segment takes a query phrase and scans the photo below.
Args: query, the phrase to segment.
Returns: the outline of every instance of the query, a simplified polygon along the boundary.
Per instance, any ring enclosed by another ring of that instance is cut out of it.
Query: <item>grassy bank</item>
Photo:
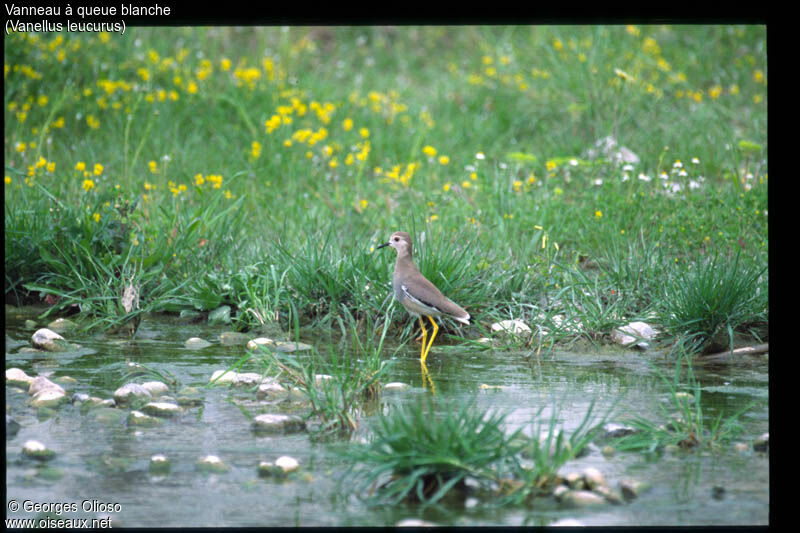
[[[232,306],[234,325],[245,330],[272,321],[337,328],[337,317],[367,318],[376,333],[386,312],[408,335],[414,326],[387,298],[394,254],[373,249],[397,229],[416,236],[416,259],[423,272],[485,327],[492,321],[513,316],[548,329],[553,340],[603,337],[613,326],[644,316],[699,350],[721,334],[763,335],[767,318],[767,87],[765,27],[754,26],[543,26],[539,27],[253,28],[129,28],[125,34],[10,34],[4,44],[6,303],[49,300],[55,313],[77,308],[97,326],[123,325],[142,312],[206,312],[225,304]],[[121,301],[125,291],[138,297],[138,309]],[[577,333],[563,325],[581,323]]]

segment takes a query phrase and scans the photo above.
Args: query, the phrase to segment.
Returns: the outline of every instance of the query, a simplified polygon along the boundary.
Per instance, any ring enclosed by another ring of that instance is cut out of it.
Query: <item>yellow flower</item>
[[[48,102],[48,97],[45,95],[40,95],[37,100],[38,105],[42,107],[46,106]]]
[[[51,124],[55,128],[63,128],[64,126],[65,121],[63,116],[62,116],[58,118]]]
[[[90,179],[85,179],[82,184],[82,186],[87,192],[93,188],[95,187],[95,182]]]
[[[764,72],[759,69],[758,69],[754,71],[753,78],[756,83],[763,83],[764,81]]]
[[[371,135],[368,129],[369,128],[363,127],[361,129],[360,127],[359,134],[360,134],[362,138],[367,138]]]
[[[99,163],[95,163],[93,171],[95,175],[101,175],[104,169],[103,165]]]
[[[368,200],[364,199],[361,199],[360,201],[360,205],[361,209],[365,209],[368,205]]]
[[[546,167],[548,171],[551,171],[556,168],[557,164],[552,160],[548,160],[546,163]]]
[[[286,147],[290,147],[292,144],[292,143],[291,139],[286,139],[283,141],[283,145]]]
[[[98,34],[98,37],[101,42],[101,43],[106,44],[110,41],[111,36],[109,32],[103,31]]]
[[[626,28],[626,32],[630,34],[630,35],[637,36],[640,34],[640,30],[637,26],[633,25],[627,25]]]
[[[602,218],[603,214],[602,211],[596,209],[595,214],[596,219],[598,219]]]
[[[355,159],[353,154],[352,153],[348,153],[345,159],[345,164],[348,165],[352,165]]]
[[[12,179],[8,176],[6,175],[4,179],[6,185],[10,185],[12,183]]]
[[[151,160],[148,164],[150,172],[153,173],[157,173],[158,171],[157,161]]]
[[[522,181],[518,180],[514,180],[513,185],[512,183],[515,192],[519,192],[521,189],[523,185]]]
[[[443,191],[448,193],[451,187],[451,183],[449,182],[448,182],[443,185]]]
[[[54,172],[56,167],[56,163],[52,161],[47,163],[47,171],[50,173]]]
[[[222,58],[220,62],[220,68],[224,71],[228,71],[231,67],[231,60],[227,58]]]
[[[442,165],[447,165],[450,161],[450,160],[449,156],[445,155],[443,155],[439,157],[439,163]]]
[[[150,73],[148,69],[143,67],[137,69],[137,73],[142,80],[146,82],[149,81],[150,77]]]
[[[253,141],[251,144],[251,155],[254,159],[260,157],[262,147],[261,143],[257,141]]]
[[[187,89],[186,89],[189,94],[193,94],[197,93],[198,89],[196,82],[192,81],[190,81],[187,86]]]
[[[85,162],[79,161],[80,162],[76,163],[75,168],[77,171],[82,172],[85,170],[86,166]]]
[[[472,185],[473,184],[469,181],[467,180],[463,180],[461,184],[463,188],[470,188]]]
[[[558,51],[562,51],[564,47],[562,42],[560,39],[556,38],[557,39],[554,39],[552,44],[554,48]]]
[[[27,147],[26,143],[22,142],[17,142],[15,148],[17,152],[24,152],[27,148]]]
[[[93,129],[98,129],[100,125],[100,124],[99,120],[93,115],[91,114],[87,116],[86,121],[88,126]]]
[[[342,125],[344,130],[346,131],[350,131],[353,127],[353,121],[351,118],[347,118],[343,121]]]
[[[436,149],[429,145],[426,145],[422,150],[424,154],[430,157],[434,157],[437,153]]]
[[[101,216],[100,214],[95,212],[92,216],[93,219],[96,223],[100,221]]]
[[[432,214],[428,219],[429,222],[432,222],[438,220],[438,215],[434,214]]]

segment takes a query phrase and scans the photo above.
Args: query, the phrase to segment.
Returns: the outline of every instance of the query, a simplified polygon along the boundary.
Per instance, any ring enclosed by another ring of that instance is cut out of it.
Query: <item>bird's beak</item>
[[[390,245],[390,242],[386,242],[376,247],[376,249],[379,249]]]

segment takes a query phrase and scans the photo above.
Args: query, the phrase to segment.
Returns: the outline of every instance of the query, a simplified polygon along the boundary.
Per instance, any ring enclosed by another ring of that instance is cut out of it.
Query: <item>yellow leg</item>
[[[419,318],[422,334],[422,343],[420,359],[424,362],[424,358],[426,343],[427,334],[426,330],[424,326],[424,322],[421,316]]]
[[[427,347],[425,347],[425,341],[423,338],[423,352],[421,355],[421,362],[424,364],[430,349],[438,332],[438,326],[432,317],[428,315],[428,319],[429,319],[433,326],[433,331],[429,342],[428,343]]]
[[[421,360],[422,380],[424,389],[426,387],[426,383],[430,384],[431,391],[435,396],[436,390],[435,385],[428,371],[426,364]]]

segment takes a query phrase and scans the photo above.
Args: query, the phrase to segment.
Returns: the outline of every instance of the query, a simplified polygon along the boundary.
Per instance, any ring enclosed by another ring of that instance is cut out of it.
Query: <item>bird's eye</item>
[[[397,237],[395,237],[394,241],[397,242],[399,242],[399,238]]]

